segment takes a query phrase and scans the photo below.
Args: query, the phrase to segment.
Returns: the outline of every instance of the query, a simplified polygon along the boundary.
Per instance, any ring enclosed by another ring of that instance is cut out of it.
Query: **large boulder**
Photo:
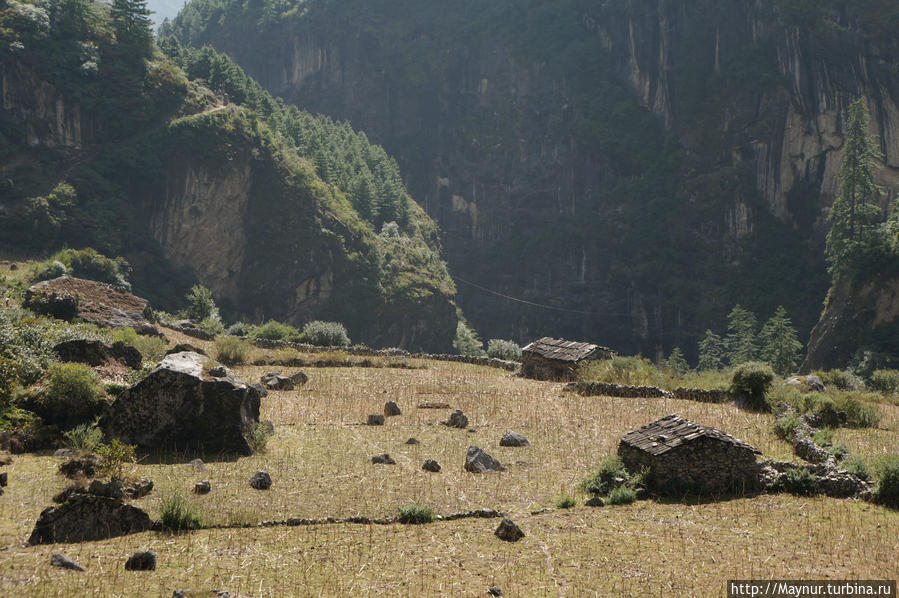
[[[110,327],[131,327],[141,334],[156,334],[160,332],[151,324],[153,314],[147,301],[128,292],[107,284],[66,276],[40,282],[30,287],[27,292],[24,306],[35,311],[66,319],[77,317],[99,326]]]
[[[72,340],[64,341],[54,346],[53,350],[61,361],[83,363],[94,367],[106,364],[110,361],[116,361],[132,369],[140,369],[142,362],[142,355],[136,348],[118,340],[111,345],[98,340],[82,339],[74,339]]]
[[[499,461],[485,452],[479,447],[473,445],[468,448],[465,461],[464,470],[474,473],[484,473],[490,471],[505,471],[505,467],[503,467]]]
[[[209,358],[193,352],[182,352],[166,356],[162,362],[139,383],[123,392],[110,408],[104,426],[107,435],[146,449],[164,449],[175,450],[192,449],[215,453],[234,453],[248,455],[253,452],[246,435],[251,424],[259,421],[259,393],[232,373],[224,377],[214,378],[204,373],[204,364]]]
[[[149,515],[141,509],[124,503],[120,500],[88,494],[74,494],[62,505],[49,507],[42,512],[28,541],[30,545],[64,542],[70,543],[105,539],[149,530],[152,525]]]

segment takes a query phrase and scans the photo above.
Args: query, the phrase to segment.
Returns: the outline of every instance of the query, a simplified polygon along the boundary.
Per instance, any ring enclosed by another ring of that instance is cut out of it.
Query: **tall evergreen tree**
[[[756,334],[757,320],[755,315],[738,304],[732,310],[728,316],[728,331],[725,341],[727,352],[728,361],[730,365],[735,366],[755,359],[757,354]]]
[[[136,59],[145,57],[150,55],[153,38],[151,27],[152,23],[150,16],[152,12],[147,5],[147,0],[113,0],[111,5],[110,12],[118,43],[122,49],[128,53],[131,58]]]
[[[711,370],[716,370],[723,367],[725,363],[726,349],[725,340],[708,328],[699,343],[699,357],[698,368],[700,371]]]
[[[761,359],[768,363],[780,376],[787,376],[792,372],[797,364],[802,345],[797,338],[797,333],[783,306],[779,306],[772,317],[768,319],[762,328],[759,335]]]
[[[867,135],[868,112],[863,100],[859,99],[850,104],[846,137],[840,174],[840,187],[831,209],[831,227],[826,240],[826,254],[830,272],[834,279],[849,270],[876,240],[879,211],[876,200],[882,193],[881,188],[874,183],[875,161],[879,154],[874,140]]]

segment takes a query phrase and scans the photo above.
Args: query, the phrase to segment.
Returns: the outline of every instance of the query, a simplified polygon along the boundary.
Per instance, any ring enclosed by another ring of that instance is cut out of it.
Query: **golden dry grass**
[[[214,492],[193,498],[208,523],[240,523],[292,517],[388,516],[410,501],[431,506],[440,514],[483,507],[507,511],[528,535],[521,543],[505,544],[491,534],[499,521],[472,519],[418,526],[333,525],[199,531],[181,536],[150,533],[77,545],[22,547],[40,511],[65,482],[54,472],[59,460],[50,456],[20,455],[10,468],[10,485],[0,502],[0,594],[48,596],[170,596],[173,588],[224,589],[247,596],[364,595],[481,595],[494,583],[511,596],[722,595],[727,578],[897,578],[899,512],[856,501],[771,495],[702,504],[642,501],[630,506],[575,509],[532,515],[530,511],[551,506],[562,492],[584,499],[576,485],[604,456],[614,452],[621,434],[671,412],[720,428],[759,447],[767,456],[792,460],[789,447],[770,432],[771,415],[741,411],[731,406],[662,399],[587,397],[561,392],[562,385],[520,379],[501,371],[464,364],[410,360],[428,369],[308,368],[309,382],[295,391],[273,392],[262,400],[262,418],[274,421],[276,432],[264,454],[228,462],[206,457],[207,475],[186,463],[194,454],[135,466],[133,473],[153,478],[158,489],[137,503],[158,517],[160,495],[173,490],[189,495],[195,481],[210,479]],[[861,453],[897,452],[897,407],[883,404],[884,419],[879,430],[840,430],[838,435]],[[462,471],[467,445],[479,445],[509,467],[505,473],[478,475]],[[467,413],[474,433],[438,425],[450,411],[417,409],[422,402],[444,402]],[[154,573],[124,572],[122,563],[131,552],[147,548],[159,552],[159,569]],[[381,427],[359,425],[371,413],[380,413],[386,400],[395,400],[404,412]],[[51,552],[63,551],[90,568],[84,575],[48,567]],[[497,444],[506,428],[528,436],[530,448],[503,448]],[[269,471],[275,483],[269,491],[252,491],[247,480],[258,469]],[[233,369],[250,382],[276,367],[239,366]],[[419,469],[425,458],[438,459],[444,471],[434,474]],[[371,465],[371,455],[390,452],[397,465]],[[211,346],[166,330],[172,341]],[[412,435],[421,443],[403,444]]]

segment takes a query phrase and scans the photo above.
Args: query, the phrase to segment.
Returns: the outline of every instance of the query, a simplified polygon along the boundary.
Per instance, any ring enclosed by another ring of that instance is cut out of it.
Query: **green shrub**
[[[516,343],[510,340],[494,339],[488,340],[487,355],[489,357],[510,361],[520,361],[521,357],[521,347]]]
[[[194,285],[185,297],[187,304],[184,313],[185,316],[195,323],[199,323],[205,320],[211,320],[220,322],[219,312],[213,298],[212,293],[209,289],[201,285]]]
[[[899,454],[894,453],[880,457],[875,463],[874,469],[878,481],[875,490],[875,498],[881,503],[896,507],[899,507]]]
[[[162,497],[160,509],[160,519],[164,528],[174,533],[180,533],[201,528],[203,523],[201,514],[195,504],[188,500],[178,492],[173,492]]]
[[[95,451],[102,445],[103,437],[103,432],[98,426],[98,420],[92,421],[94,422],[81,424],[64,433],[64,439],[67,446],[75,451],[86,451],[91,452]]]
[[[228,365],[232,365],[245,363],[252,349],[251,345],[247,342],[237,337],[231,336],[221,336],[216,338],[214,343],[215,349],[215,358],[220,362]]]
[[[216,318],[207,318],[200,321],[196,324],[198,328],[212,335],[224,334],[225,329],[220,319]]]
[[[622,485],[628,481],[630,476],[619,456],[611,456],[604,459],[600,464],[599,468],[581,482],[580,489],[585,492],[596,495],[603,495],[608,493],[616,487]]]
[[[817,491],[817,478],[812,474],[808,468],[803,467],[791,468],[783,474],[782,479],[783,486],[786,491],[799,496],[813,496]]]
[[[833,435],[834,431],[830,428],[823,428],[816,431],[813,436],[813,439],[815,443],[821,446],[824,446],[832,444]]]
[[[899,393],[899,370],[885,369],[879,369],[872,373],[870,382],[868,386],[873,390],[888,394]]]
[[[814,411],[821,412],[825,409],[833,409],[837,412],[845,413],[846,419],[846,425],[856,427],[875,427],[880,422],[882,415],[879,409],[867,401],[877,398],[863,392],[835,393],[829,396],[830,402],[826,401],[825,397],[821,397],[821,403],[815,406]]]
[[[608,494],[605,500],[606,504],[610,505],[625,504],[632,504],[636,499],[636,492],[631,488],[622,485],[611,490]]]
[[[429,506],[414,504],[410,504],[402,507],[398,507],[399,515],[399,522],[406,524],[423,524],[432,522],[434,518],[434,514],[433,509]]]
[[[750,406],[760,410],[767,407],[765,399],[768,390],[774,378],[774,373],[771,367],[767,364],[759,362],[745,362],[735,368],[730,389],[730,393],[744,398]]]
[[[245,337],[250,335],[253,329],[253,326],[241,321],[239,321],[229,326],[225,329],[225,333],[232,336]]]
[[[617,356],[610,359],[593,361],[583,366],[579,374],[580,379],[593,380],[625,385],[647,385],[656,384],[660,378],[658,370],[650,360],[638,355],[636,356]]]
[[[468,326],[463,320],[458,320],[456,335],[453,344],[453,345],[460,355],[471,356],[482,356],[486,355],[481,342],[476,331]]]
[[[334,346],[345,347],[350,345],[350,341],[346,329],[343,324],[338,322],[316,321],[312,321],[305,324],[303,328],[302,335],[305,342],[318,346]]]
[[[31,279],[34,282],[49,280],[65,275],[69,272],[64,264],[57,260],[50,260],[40,265]]]
[[[835,387],[836,389],[846,391],[864,389],[864,384],[860,379],[850,372],[841,370],[831,370],[827,371],[817,371],[815,373],[827,387]]]
[[[251,333],[252,337],[257,339],[274,340],[285,340],[289,337],[299,334],[297,329],[289,325],[273,320],[269,320],[262,325],[254,328]]]
[[[257,453],[265,453],[268,440],[274,435],[272,423],[264,420],[263,422],[254,422],[250,424],[246,435],[248,443],[253,451]]]
[[[843,460],[850,454],[850,450],[848,446],[844,443],[839,443],[830,449],[831,454],[839,461]]]
[[[99,405],[100,397],[100,382],[98,376],[89,366],[78,363],[59,363],[51,365],[50,374],[43,396],[44,404],[51,419],[56,422],[74,425],[93,417]]]
[[[167,349],[167,342],[162,338],[154,336],[140,335],[131,327],[114,328],[111,335],[113,340],[123,342],[134,347],[140,352],[144,362],[155,364],[159,362],[164,356]]]
[[[858,455],[852,455],[845,458],[841,465],[845,470],[863,480],[867,481],[871,480],[871,476],[867,466],[866,460],[862,457]]]
[[[92,248],[87,248],[80,250],[69,249],[59,253],[61,260],[69,266],[72,275],[78,277],[130,288],[127,278],[127,263],[120,258],[114,259],[104,256]]]
[[[10,406],[18,387],[18,365],[16,361],[4,357],[0,357],[0,415],[6,411]]]
[[[557,498],[555,504],[556,508],[561,509],[568,509],[576,506],[576,500],[569,495],[563,494]]]
[[[102,472],[111,477],[122,477],[125,463],[136,463],[136,446],[123,443],[118,438],[114,438],[109,444],[103,444],[97,447],[96,451],[102,460]]]
[[[800,426],[800,419],[797,414],[791,412],[776,419],[772,425],[772,429],[777,436],[791,442],[794,436],[795,430]]]

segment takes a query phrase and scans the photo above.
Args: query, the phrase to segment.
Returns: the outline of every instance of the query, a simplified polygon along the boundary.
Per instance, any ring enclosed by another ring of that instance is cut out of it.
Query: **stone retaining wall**
[[[598,395],[628,398],[672,398],[675,396],[670,392],[660,388],[652,386],[632,386],[601,382],[574,382],[566,385],[565,390],[570,391],[574,391],[584,396],[594,396]]]

